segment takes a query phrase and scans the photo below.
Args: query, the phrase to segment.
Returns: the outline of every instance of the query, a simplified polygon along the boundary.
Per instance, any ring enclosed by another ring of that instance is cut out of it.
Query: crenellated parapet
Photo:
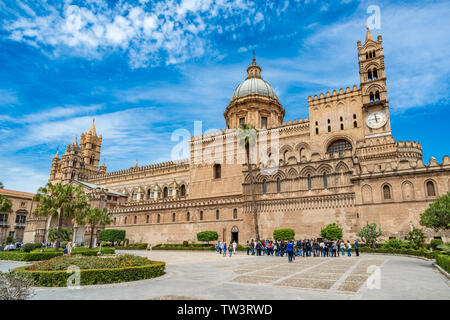
[[[309,96],[308,99],[308,103],[310,107],[327,103],[336,102],[343,99],[352,98],[360,95],[360,91],[356,85],[354,85],[351,90],[349,86],[345,90],[341,88],[340,87],[339,92],[335,91],[334,89],[330,95],[330,92],[322,93],[321,92],[319,96],[317,95],[312,96],[314,97]]]
[[[356,151],[355,153],[360,162],[376,160],[394,160],[398,161],[403,160],[412,160],[416,161],[422,158],[422,147],[419,142],[411,141],[397,141],[391,136],[385,136],[383,137],[367,139],[364,141],[357,142],[356,147]]]

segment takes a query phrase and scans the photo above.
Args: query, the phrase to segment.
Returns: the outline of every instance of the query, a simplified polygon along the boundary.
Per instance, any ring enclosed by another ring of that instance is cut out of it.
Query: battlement
[[[320,93],[320,95],[314,95],[314,97],[308,96],[308,104],[310,105],[314,105],[321,104],[327,102],[337,101],[337,100],[357,95],[360,93],[360,89],[355,85],[354,84],[351,90],[350,87],[346,87],[345,92],[343,88],[339,88],[339,93],[335,90],[333,90],[331,94],[328,90],[324,95],[324,93]]]
[[[146,172],[158,170],[163,169],[172,169],[183,166],[189,164],[189,159],[180,159],[182,160],[171,161],[154,164],[139,167],[139,166],[132,167],[128,169],[110,172],[109,173],[92,175],[86,177],[87,181],[113,177],[118,176],[132,174],[142,172]]]
[[[437,162],[436,158],[431,157],[428,165],[425,165],[421,159],[414,161],[407,160],[405,159],[397,161],[393,161],[380,164],[361,165],[361,171],[359,174],[360,176],[371,175],[389,175],[395,173],[399,171],[406,171],[410,170],[418,173],[420,171],[438,170],[443,168],[450,169],[450,157],[446,155],[442,158],[442,163]]]

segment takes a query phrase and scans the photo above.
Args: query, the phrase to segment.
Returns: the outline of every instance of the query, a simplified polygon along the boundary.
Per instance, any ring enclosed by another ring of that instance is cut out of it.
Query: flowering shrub
[[[115,257],[111,257],[81,256],[64,256],[56,257],[52,259],[40,262],[29,267],[28,270],[33,271],[52,271],[65,270],[70,266],[76,265],[81,269],[106,269],[130,267],[147,265],[151,264],[151,261],[142,257],[131,255],[122,255]]]

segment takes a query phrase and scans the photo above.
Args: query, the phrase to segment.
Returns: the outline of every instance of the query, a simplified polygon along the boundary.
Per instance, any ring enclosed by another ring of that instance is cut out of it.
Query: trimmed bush
[[[189,244],[186,246],[182,244],[159,244],[153,247],[152,246],[152,250],[197,250],[201,251],[206,250],[214,250],[215,246],[212,244]]]
[[[203,242],[207,242],[214,241],[218,240],[218,233],[215,231],[205,231],[197,233],[197,240]]]
[[[435,253],[426,250],[420,249],[422,250],[408,249],[401,249],[383,248],[379,248],[375,249],[366,247],[360,247],[360,252],[371,253],[377,253],[405,255],[409,255],[423,257],[430,259],[434,259],[435,257]]]
[[[125,230],[109,229],[105,229],[100,232],[99,237],[99,241],[111,242],[114,246],[114,242],[120,242],[125,240],[125,234],[126,234]]]
[[[80,270],[80,285],[87,285],[104,284],[124,282],[134,281],[153,278],[164,274],[165,266],[165,262],[149,261],[149,265],[130,267],[107,269],[84,269]],[[23,273],[32,277],[36,286],[47,287],[63,287],[67,286],[67,280],[72,274],[65,271],[34,271],[28,270],[29,266],[25,266],[14,269],[15,272]]]
[[[336,223],[334,223],[327,225],[325,228],[321,229],[321,237],[324,239],[334,241],[342,239],[343,231]]]
[[[408,242],[395,238],[391,238],[393,239],[390,239],[383,244],[382,248],[389,249],[389,248],[394,249],[406,249],[410,248],[410,246]]]
[[[148,244],[146,243],[138,243],[136,244],[129,244],[129,245],[125,247],[126,246],[115,246],[116,250],[146,250],[148,246]]]
[[[295,232],[294,230],[289,228],[284,228],[286,229],[277,229],[273,231],[273,236],[274,240],[280,241],[283,240],[293,240],[295,236]]]
[[[430,247],[434,250],[439,250],[438,246],[443,244],[443,241],[440,239],[432,239],[430,243]]]
[[[436,257],[436,263],[441,267],[447,272],[450,273],[450,256],[437,254]]]

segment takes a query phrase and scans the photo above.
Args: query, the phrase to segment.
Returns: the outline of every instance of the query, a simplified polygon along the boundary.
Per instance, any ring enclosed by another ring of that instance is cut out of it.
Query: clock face
[[[366,121],[367,126],[368,126],[373,129],[377,129],[382,127],[386,124],[387,120],[387,117],[385,113],[380,111],[376,111],[371,113],[367,116]]]

